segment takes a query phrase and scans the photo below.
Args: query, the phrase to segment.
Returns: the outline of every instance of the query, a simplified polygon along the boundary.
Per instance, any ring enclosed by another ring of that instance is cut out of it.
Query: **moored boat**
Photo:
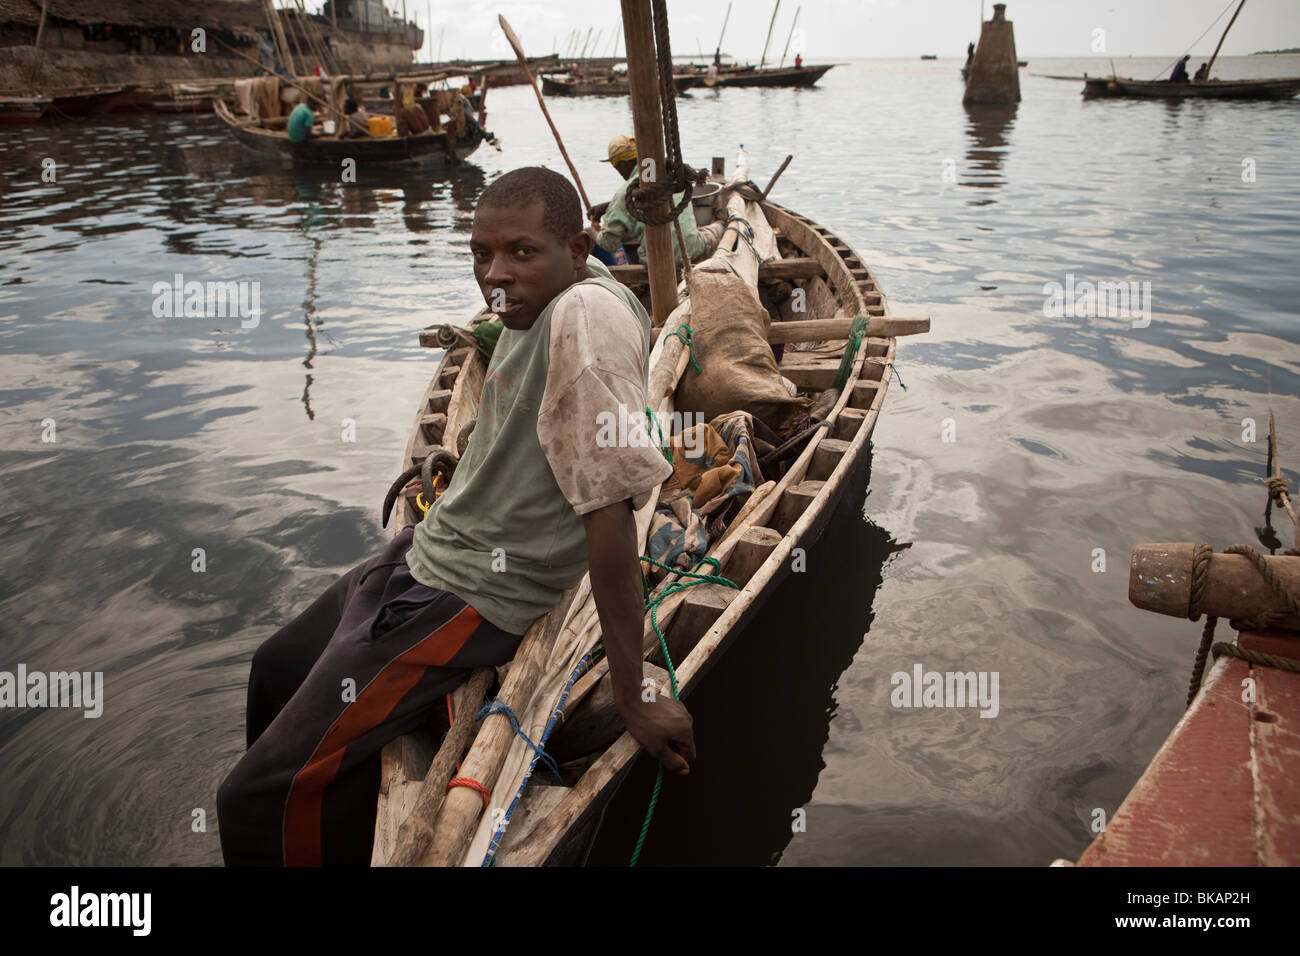
[[[34,125],[39,122],[52,103],[51,97],[35,96],[16,96],[2,95],[0,99],[0,126]]]
[[[544,95],[559,96],[613,95],[629,95],[630,89],[626,76],[610,78],[600,77],[577,78],[572,76],[544,75],[542,79],[542,91]],[[676,90],[679,94],[697,85],[699,81],[697,77],[691,74],[678,74],[673,77]]]
[[[709,284],[738,270],[755,294],[771,301],[798,288],[806,295],[808,321],[772,321],[766,335],[771,344],[801,343],[808,347],[784,352],[778,372],[820,409],[788,443],[757,458],[759,472],[747,497],[737,500],[724,529],[710,536],[708,556],[719,561],[720,580],[675,593],[665,590],[675,573],[650,593],[682,696],[686,696],[743,631],[790,568],[792,550],[814,544],[843,496],[862,492],[870,436],[883,405],[896,352],[895,336],[928,329],[928,321],[895,318],[866,261],[846,243],[812,220],[768,201],[746,184],[747,172],[733,179],[725,213],[750,223],[753,235],[742,237],[733,224],[712,259],[694,265],[694,290],[658,328],[673,332],[706,309]],[[500,714],[486,718],[479,731],[474,716],[493,677],[477,674],[452,699],[457,720],[440,747],[431,730],[401,737],[384,749],[373,859],[375,865],[563,865],[583,862],[606,808],[640,751],[613,709],[607,666],[594,655],[600,629],[586,578],[529,631],[497,696],[508,699],[518,670],[529,666],[545,674],[527,697],[527,711],[513,703],[522,731],[558,762],[558,778],[531,773],[538,756],[516,738]],[[441,446],[457,450],[462,431],[475,419],[487,369],[484,351],[468,330],[443,327],[421,333],[421,345],[447,348],[419,407],[402,468],[420,466]],[[515,742],[503,765],[483,772],[471,751],[458,772],[488,787],[471,837],[448,848],[438,835],[449,779],[476,729],[479,741],[493,732]],[[692,354],[679,336],[659,334],[650,358],[649,401],[659,416],[694,412],[678,382]],[[394,531],[418,520],[422,481],[393,491]],[[647,618],[644,672],[667,694],[667,662]],[[616,278],[635,289],[646,281],[643,267],[611,268]],[[637,514],[637,531],[645,544],[655,498]],[[708,352],[698,351],[694,356],[708,371]]]
[[[221,97],[212,100],[215,113],[246,148],[261,154],[275,156],[299,164],[331,165],[337,169],[344,159],[354,159],[360,167],[368,163],[387,165],[404,164],[456,164],[472,154],[486,137],[483,130],[476,124],[470,126],[463,137],[455,138],[446,129],[403,136],[362,136],[342,139],[337,132],[313,134],[304,142],[292,143],[282,123],[271,129],[253,116],[238,113]]]
[[[719,86],[800,87],[813,87],[835,64],[824,64],[795,67],[759,69],[720,73],[711,83],[706,80],[704,85]]]
[[[1138,80],[1122,78],[1089,77],[1084,81],[1083,96],[1087,98],[1139,98],[1162,99],[1204,98],[1219,99],[1290,99],[1300,92],[1300,77],[1229,80],[1213,80],[1201,82],[1175,82],[1167,80]]]

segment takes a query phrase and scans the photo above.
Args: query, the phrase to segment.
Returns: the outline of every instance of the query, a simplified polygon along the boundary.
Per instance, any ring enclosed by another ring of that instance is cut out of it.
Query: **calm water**
[[[831,227],[867,257],[899,315],[932,315],[930,335],[900,341],[898,374],[877,428],[866,499],[846,501],[806,575],[794,578],[693,698],[701,759],[690,779],[667,786],[644,858],[647,863],[1041,864],[1079,854],[1095,807],[1111,814],[1177,719],[1199,627],[1133,610],[1126,600],[1127,557],[1135,542],[1206,539],[1216,546],[1258,541],[1265,436],[1271,406],[1277,412],[1285,463],[1300,462],[1300,103],[1083,102],[1078,84],[1030,76],[1104,71],[1096,62],[1032,60],[1015,110],[965,111],[955,61],[858,61],[835,69],[813,90],[699,92],[678,107],[687,157],[698,165],[743,143],[764,184],[788,151],[796,156],[772,197]],[[433,321],[466,318],[478,305],[467,245],[475,198],[501,172],[521,164],[564,168],[527,87],[492,90],[487,124],[503,143],[444,179],[404,174],[347,185],[247,158],[213,117],[107,119],[0,132],[0,669],[104,671],[104,716],[86,720],[78,710],[0,711],[0,863],[219,864],[215,788],[243,750],[244,686],[255,647],[345,570],[377,550],[381,496],[398,467],[409,424],[439,353],[419,349],[415,330]],[[987,720],[971,709],[893,709],[889,675],[919,665],[1000,674],[1000,713]],[[555,100],[550,105],[593,203],[618,184],[600,161],[610,136],[631,128],[623,100]],[[261,322],[154,317],[152,285],[187,278],[261,283]],[[1135,329],[1128,318],[1045,318],[1043,283],[1079,280],[1150,281],[1150,325]],[[595,860],[625,861],[649,791],[650,769],[643,764],[611,810]],[[1300,74],[1300,57],[1221,61],[1223,76]],[[1120,74],[1151,76],[1164,64],[1126,59]],[[1244,418],[1259,422],[1259,442],[1243,442]],[[40,180],[44,158],[57,162],[57,183]],[[791,833],[792,811],[806,811],[806,832]],[[356,422],[356,442],[341,440],[344,419]],[[1105,549],[1105,573],[1093,572],[1094,549]],[[207,812],[207,832],[194,832],[195,810]]]

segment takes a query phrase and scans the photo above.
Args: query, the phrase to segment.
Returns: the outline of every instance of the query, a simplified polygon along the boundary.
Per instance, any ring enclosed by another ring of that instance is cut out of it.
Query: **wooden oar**
[[[582,200],[584,211],[592,208],[577,171],[565,148],[560,135],[549,113],[536,80],[529,69],[526,57],[520,42],[503,15],[498,15],[499,23],[507,39],[516,53],[520,66],[531,84],[545,118],[555,138],[558,147],[569,169]]]

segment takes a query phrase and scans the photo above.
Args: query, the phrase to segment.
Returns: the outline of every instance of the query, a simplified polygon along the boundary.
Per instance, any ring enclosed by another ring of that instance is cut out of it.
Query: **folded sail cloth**
[[[664,483],[650,530],[647,555],[660,563],[689,571],[706,555],[711,541],[716,540],[745,499],[763,481],[755,452],[752,417],[744,411],[734,411],[686,429],[671,440],[670,449],[673,459],[673,473]],[[656,579],[664,573],[655,567],[649,577]]]
[[[255,96],[256,78],[242,78],[236,80],[234,86],[236,101],[241,112],[249,116],[257,116],[257,106]]]

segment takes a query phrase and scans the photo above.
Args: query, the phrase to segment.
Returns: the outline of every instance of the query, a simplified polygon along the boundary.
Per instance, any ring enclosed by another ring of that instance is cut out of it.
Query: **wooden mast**
[[[721,44],[725,35],[725,31],[727,27],[732,6],[731,2],[729,2],[727,12],[724,18],[724,22],[721,30],[717,48],[715,52],[715,56],[720,56],[720,50]]]
[[[762,56],[760,60],[759,69],[761,70],[764,64],[767,50],[769,45],[777,14],[779,10],[780,0],[776,0],[773,14],[769,25],[769,29]]]
[[[1206,79],[1208,80],[1210,71],[1217,57],[1228,32],[1231,28],[1244,5],[1247,0],[1242,0],[1224,31],[1206,68]]]
[[[645,176],[647,169],[653,170],[656,177],[664,176],[666,170],[657,63],[650,0],[621,0],[625,45],[639,169]],[[673,256],[670,222],[659,225],[645,224],[641,254],[647,265],[651,297],[653,325],[662,325],[678,303],[676,271]],[[651,212],[667,215],[672,205],[665,199]]]
[[[794,31],[802,8],[801,6],[797,8],[795,18],[793,19],[791,27],[778,69],[783,66]]]
[[[277,41],[281,54],[282,62],[293,76],[297,76],[298,72],[296,64],[293,58],[285,35],[274,6],[273,0],[264,0],[268,20],[273,32],[273,38]]]

